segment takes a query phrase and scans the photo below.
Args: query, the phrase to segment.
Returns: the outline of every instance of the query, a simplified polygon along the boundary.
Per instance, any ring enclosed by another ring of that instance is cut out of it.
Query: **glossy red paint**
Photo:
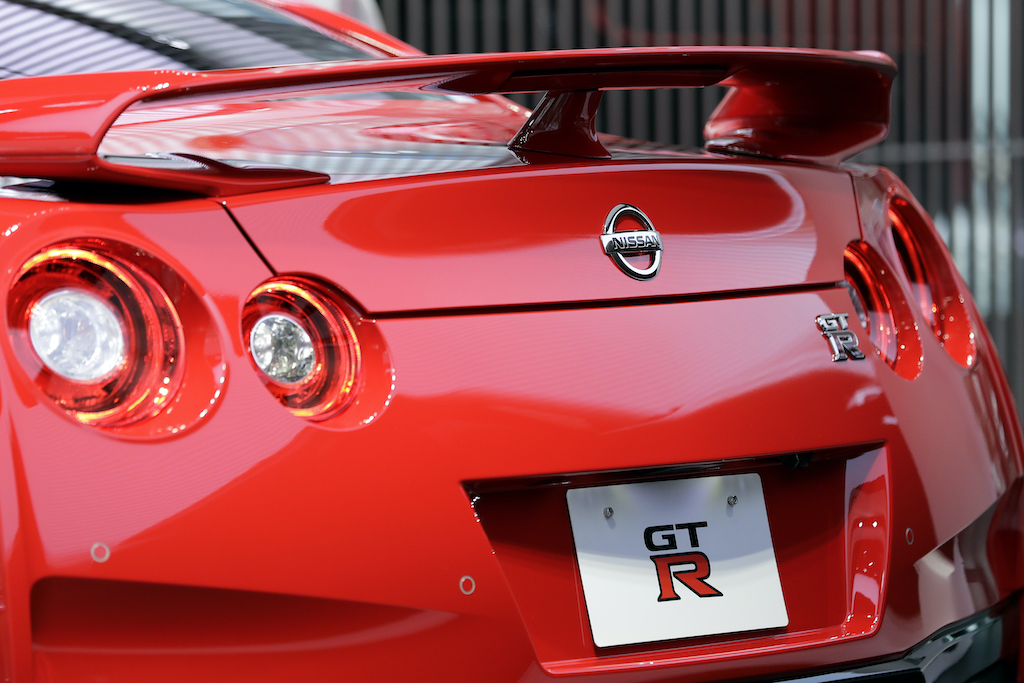
[[[765,673],[866,658],[904,649],[944,623],[982,608],[985,603],[948,604],[944,591],[953,587],[913,565],[942,539],[955,539],[964,520],[984,515],[1019,475],[1013,453],[993,457],[979,430],[933,416],[970,414],[969,391],[947,389],[971,379],[929,339],[933,358],[912,389],[879,359],[860,365],[832,365],[812,314],[850,305],[845,291],[834,291],[705,302],[530,313],[392,320],[382,323],[398,372],[396,396],[381,420],[355,432],[331,433],[290,416],[260,387],[235,341],[227,359],[231,379],[214,420],[171,439],[149,442],[144,457],[131,454],[140,447],[65,422],[45,405],[5,401],[7,440],[18,447],[18,499],[33,501],[18,542],[31,569],[25,587],[48,575],[157,584],[151,588],[52,580],[40,584],[34,635],[38,671],[132,677],[140,670],[167,679],[230,666],[254,679],[271,678],[284,667],[350,666],[354,675],[398,673],[372,656],[378,641],[426,656],[450,638],[482,651],[503,632],[504,671],[528,672],[533,661],[520,618],[544,667],[552,671],[635,671],[686,663],[685,680],[730,677],[747,665]],[[510,541],[491,530],[484,482],[585,471],[610,472],[738,459],[736,467],[775,467],[766,487],[794,634],[601,654],[565,634],[570,625],[585,637],[569,548],[534,548],[566,521],[549,506],[513,503],[509,510],[519,534]],[[254,257],[245,271],[224,274],[217,253],[187,255],[190,234],[169,231],[156,216],[133,211],[134,239],[174,235],[168,257],[214,287],[206,298],[221,311],[218,331],[235,340],[245,290],[265,276]],[[595,373],[587,367],[642,338],[649,354],[679,359],[672,369],[637,366]],[[716,319],[744,320],[761,334],[763,356],[735,356],[729,330]],[[839,450],[818,469],[783,471],[768,455],[821,449],[830,444]],[[882,594],[866,591],[887,557],[900,597],[878,624]],[[178,601],[206,606],[202,622],[221,634],[208,645],[190,636],[195,614],[166,607]],[[268,610],[279,617],[254,630],[230,618],[235,610]],[[90,602],[114,595],[115,615],[84,628]],[[848,578],[806,592],[817,562]],[[367,561],[397,546],[403,557],[420,558],[413,574],[404,563]],[[828,629],[851,634],[851,643],[807,650],[804,645],[825,639]],[[206,213],[203,229],[226,247],[231,234]],[[92,563],[87,550],[100,538],[112,548],[109,562]],[[354,613],[341,636],[318,613]],[[526,590],[506,556],[509,552],[527,555]],[[539,620],[571,644],[549,644],[530,626]],[[915,546],[895,545],[892,529],[915,528]],[[939,399],[922,415],[917,392],[931,388]],[[481,495],[479,527],[462,485]],[[478,589],[469,597],[457,590],[460,576],[472,575]],[[323,625],[296,631],[282,626],[307,617]],[[74,438],[74,451],[46,449],[43,444]],[[822,530],[805,534],[809,503]],[[555,594],[530,608],[529,590]],[[882,522],[882,531],[859,532],[864,520]],[[849,445],[865,443],[866,467]],[[954,496],[966,503],[952,510],[944,502]],[[476,672],[492,670],[470,656]],[[757,659],[737,666],[737,653]],[[7,618],[19,630],[13,604]],[[14,378],[5,373],[4,397]],[[29,638],[23,613],[19,633]]]
[[[454,174],[435,179],[404,179],[297,190],[293,192],[230,198],[226,204],[279,272],[315,272],[337,283],[369,312],[385,312],[691,295],[803,285],[831,285],[844,279],[842,259],[835,256],[860,235],[849,178],[845,174],[786,164],[753,164],[747,159],[692,159],[686,160],[611,162],[598,166],[573,164]],[[598,235],[610,208],[624,202],[642,206],[666,244],[661,273],[648,283],[627,278],[604,257]]]
[[[405,87],[461,94],[683,87],[723,84],[734,88],[706,125],[705,136],[713,149],[833,165],[884,138],[888,117],[888,94],[895,66],[885,55],[776,48],[641,48],[622,50],[588,50],[392,59],[202,72],[105,73],[47,77],[0,84],[0,96],[9,102],[6,124],[0,134],[1,172],[10,175],[152,185],[216,195],[243,193],[245,175],[253,175],[253,190],[271,189],[258,183],[286,172],[255,169],[251,172],[200,162],[200,183],[192,180],[195,168],[146,168],[143,172],[111,163],[98,154],[100,142],[117,117],[134,103],[237,92],[263,94],[301,91],[321,87],[373,83],[380,87]],[[594,115],[588,98],[568,97],[574,108],[553,119],[575,131],[573,111]],[[64,102],[69,87],[81,95],[77,102]]]
[[[392,680],[415,678],[455,680],[703,681],[794,677],[896,659],[946,626],[997,609],[1011,615],[996,654],[1011,662],[1019,650],[1015,605],[1024,583],[1021,529],[1022,436],[993,346],[955,270],[951,277],[974,333],[976,359],[964,365],[913,296],[920,279],[901,264],[887,212],[896,197],[920,213],[906,187],[888,171],[699,154],[639,155],[605,161],[566,160],[282,189],[216,199],[120,192],[69,202],[65,187],[0,195],[0,289],[5,306],[22,265],[50,246],[91,238],[129,246],[123,257],[151,262],[181,319],[188,367],[171,404],[151,419],[117,428],[83,426],[54,404],[14,351],[10,331],[0,336],[0,659],[14,681]],[[594,646],[573,547],[565,493],[572,488],[736,472],[760,474],[789,623],[780,629],[606,648]],[[287,276],[327,283],[350,321],[362,368],[351,404],[326,421],[294,415],[266,387],[246,350],[245,304],[265,283]],[[834,362],[816,316],[844,312],[859,326],[845,281],[844,252],[851,243],[870,250],[891,301],[902,301],[898,323],[923,331],[907,374],[860,335],[865,360]],[[631,280],[601,251],[600,230],[611,208],[625,201],[640,206],[663,236],[663,270],[651,281]],[[319,76],[282,68],[277,77],[306,87]],[[234,123],[257,115],[232,99]],[[881,58],[847,55],[844,63],[879,66]],[[811,138],[808,143],[827,157],[834,145]],[[920,252],[933,267],[945,251]],[[738,97],[739,119],[755,110]],[[474,73],[497,73],[498,60]],[[918,229],[935,230],[921,212]]]
[[[889,89],[896,72],[895,62],[880,52],[857,52],[864,59],[875,60],[876,70],[846,68],[841,80],[830,77],[831,66],[823,62],[808,62],[787,68],[785,78],[778,78],[766,64],[738,71],[720,83],[731,87],[704,127],[704,137],[709,150],[726,151],[833,166],[884,139],[888,131],[889,113]]]

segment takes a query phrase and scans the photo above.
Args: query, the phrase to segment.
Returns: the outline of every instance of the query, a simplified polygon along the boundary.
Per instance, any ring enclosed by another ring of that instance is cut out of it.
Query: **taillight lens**
[[[360,376],[361,354],[352,321],[355,313],[332,288],[311,278],[299,276],[286,276],[268,281],[256,288],[249,297],[243,309],[243,335],[251,361],[271,393],[294,414],[311,419],[325,419],[343,410],[355,396]]]
[[[925,319],[940,342],[952,358],[965,368],[972,366],[976,358],[975,334],[967,310],[967,306],[948,254],[935,233],[927,224],[921,214],[902,198],[894,197],[890,203],[888,214],[897,253],[918,305]]]
[[[898,283],[885,262],[870,246],[863,242],[854,242],[847,246],[844,254],[846,281],[856,311],[861,323],[867,330],[870,341],[882,358],[901,376],[907,379],[915,379],[920,373],[923,361],[923,352],[918,327]]]
[[[123,325],[118,315],[104,300],[85,291],[74,289],[61,289],[47,294],[33,305],[29,317],[29,336],[33,349],[47,368],[66,379],[84,382],[95,382],[107,377],[123,366],[126,342]]]
[[[181,383],[184,348],[181,322],[168,296],[152,276],[132,261],[132,248],[100,239],[51,246],[24,263],[8,294],[8,322],[16,355],[41,389],[71,416],[84,423],[100,426],[121,426],[158,414],[173,396]]]
[[[301,322],[287,315],[276,313],[270,313],[257,320],[249,334],[250,350],[251,356],[260,370],[272,380],[281,385],[298,385],[304,383],[314,372],[318,359],[317,351],[309,334]]]

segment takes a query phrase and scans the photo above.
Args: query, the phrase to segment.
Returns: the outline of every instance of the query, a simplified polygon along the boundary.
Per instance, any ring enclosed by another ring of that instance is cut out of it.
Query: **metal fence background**
[[[1024,408],[1024,45],[1024,3],[1020,0],[380,0],[387,30],[428,53],[477,52],[661,45],[761,45],[885,51],[901,67],[892,95],[892,127],[887,141],[859,156],[863,162],[884,164],[896,171],[930,212],[968,282],[998,346],[1020,410]],[[700,90],[614,92],[606,94],[599,117],[599,130],[633,138],[699,146],[703,123],[723,95],[720,87]],[[536,95],[519,98],[532,107]]]

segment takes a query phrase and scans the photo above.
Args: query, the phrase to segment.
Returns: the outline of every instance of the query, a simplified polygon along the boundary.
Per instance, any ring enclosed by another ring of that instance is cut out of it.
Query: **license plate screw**
[[[738,502],[738,497],[735,495],[730,495],[727,499],[727,503],[731,506],[735,506]]]
[[[613,516],[614,512],[613,508],[609,507],[605,507],[603,511],[603,516],[607,519],[611,518]]]

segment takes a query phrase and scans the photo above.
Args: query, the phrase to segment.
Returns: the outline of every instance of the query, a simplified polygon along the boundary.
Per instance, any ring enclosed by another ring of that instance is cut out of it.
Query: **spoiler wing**
[[[140,184],[191,191],[213,196],[325,182],[325,175],[297,169],[239,168],[192,156],[183,162],[144,168],[113,163],[98,155],[99,143],[121,113],[136,103],[156,103],[178,98],[287,93],[328,87],[373,84],[385,87],[415,87],[436,92],[471,95],[544,92],[548,94],[509,146],[514,150],[591,158],[608,157],[594,130],[594,119],[602,90],[701,87],[717,84],[733,87],[704,126],[704,137],[710,150],[833,166],[883,139],[888,131],[890,86],[897,69],[894,62],[882,53],[773,48],[660,47],[466,55],[338,62],[206,72],[170,71],[86,74],[0,81],[0,175]]]

